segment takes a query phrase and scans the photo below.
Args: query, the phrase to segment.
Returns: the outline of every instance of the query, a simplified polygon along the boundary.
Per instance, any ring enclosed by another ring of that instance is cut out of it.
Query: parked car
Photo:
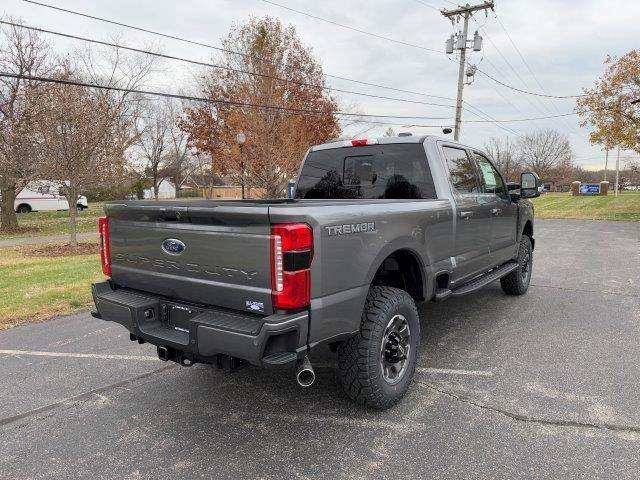
[[[159,358],[190,366],[198,362],[234,369],[247,363],[264,367],[296,366],[296,379],[301,386],[311,386],[315,377],[309,354],[325,344],[337,353],[340,379],[347,395],[360,404],[384,410],[402,399],[411,382],[420,349],[420,325],[416,304],[425,301],[440,301],[474,292],[498,279],[507,295],[523,295],[531,279],[534,244],[533,205],[526,199],[538,196],[539,178],[532,172],[523,173],[520,184],[508,186],[487,155],[479,149],[435,137],[402,136],[367,140],[342,141],[311,147],[302,164],[293,199],[267,200],[171,202],[128,201],[108,202],[100,222],[102,269],[108,279],[92,284],[96,318],[117,322],[129,330],[131,340],[156,344]]]
[[[68,210],[69,204],[65,196],[60,194],[60,183],[51,181],[37,181],[29,183],[17,196],[14,203],[14,207],[17,213],[28,213],[34,211],[45,211]],[[76,205],[80,211],[88,207],[88,202],[86,197],[82,195],[78,197]]]

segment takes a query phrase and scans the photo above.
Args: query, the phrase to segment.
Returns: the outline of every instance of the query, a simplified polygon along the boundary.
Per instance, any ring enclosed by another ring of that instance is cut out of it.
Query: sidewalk
[[[68,234],[63,234],[61,235],[37,236],[6,239],[0,240],[0,248],[6,248],[19,246],[44,244],[59,243],[64,243],[68,242],[69,236]],[[77,233],[77,241],[98,239],[100,235],[96,232],[85,232],[83,233]]]

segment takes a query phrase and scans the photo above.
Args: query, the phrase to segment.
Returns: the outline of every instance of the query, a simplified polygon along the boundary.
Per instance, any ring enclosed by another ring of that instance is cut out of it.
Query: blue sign
[[[596,195],[600,194],[600,184],[591,184],[587,183],[585,184],[581,184],[580,187],[580,194],[585,195]]]
[[[294,180],[290,180],[289,179],[287,188],[288,198],[293,198],[296,184],[296,181]]]

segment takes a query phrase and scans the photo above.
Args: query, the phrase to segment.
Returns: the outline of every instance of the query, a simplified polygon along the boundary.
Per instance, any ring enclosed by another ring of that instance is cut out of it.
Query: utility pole
[[[605,161],[604,178],[605,183],[607,180],[608,159],[609,154],[609,150],[610,149],[606,148],[605,153]]]
[[[461,124],[462,102],[464,84],[468,28],[468,23],[472,14],[477,11],[490,9],[493,10],[494,6],[493,0],[488,0],[480,4],[472,5],[467,4],[452,10],[443,9],[441,13],[447,18],[454,22],[454,18],[458,19],[463,18],[463,28],[462,32],[458,34],[454,46],[454,39],[452,35],[446,44],[446,53],[453,53],[454,48],[460,52],[456,105],[456,110],[454,132],[454,140],[459,141]],[[483,39],[476,32],[473,42],[473,51],[480,51]],[[467,75],[472,77],[475,72],[475,68]]]
[[[620,147],[618,147],[617,150],[616,166],[615,185],[615,195],[617,198],[619,187],[618,188],[619,183],[619,167],[620,151]]]

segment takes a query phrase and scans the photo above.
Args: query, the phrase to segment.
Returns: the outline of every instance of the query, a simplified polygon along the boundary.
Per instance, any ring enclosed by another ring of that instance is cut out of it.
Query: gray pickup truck
[[[201,362],[231,369],[248,364],[265,367],[297,366],[296,377],[301,386],[311,386],[315,376],[308,354],[323,344],[337,352],[340,377],[347,395],[360,404],[384,410],[401,399],[411,382],[419,352],[420,324],[415,303],[465,295],[499,279],[506,295],[521,295],[527,291],[531,275],[533,248],[533,206],[527,199],[538,195],[539,178],[532,172],[523,173],[520,184],[507,185],[486,154],[477,149],[435,137],[402,136],[367,140],[340,141],[311,147],[302,164],[293,199],[183,202],[135,201],[107,202],[104,217],[99,220],[102,268],[108,279],[92,285],[96,318],[117,322],[129,330],[131,340],[156,344],[159,358],[186,366]]]

